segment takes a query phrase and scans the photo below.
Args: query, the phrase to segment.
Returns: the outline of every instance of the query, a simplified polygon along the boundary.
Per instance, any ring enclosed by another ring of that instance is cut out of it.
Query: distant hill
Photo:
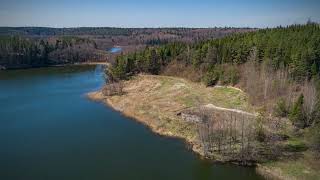
[[[126,28],[104,27],[89,27],[67,28],[62,28],[40,27],[0,27],[0,35],[16,35],[39,36],[57,36],[65,35],[69,36],[86,35],[98,35],[113,36],[117,36],[121,35],[124,36],[128,36],[140,34],[147,34],[158,33],[171,34],[185,36],[190,36],[196,34],[204,33],[209,34],[214,34],[218,32],[242,32],[250,30],[254,30],[250,28],[228,28],[230,27],[222,28]]]
[[[146,46],[157,46],[174,42],[178,42],[191,43],[205,41],[209,39],[217,39],[231,34],[252,31],[256,29],[244,28],[123,28],[101,27],[60,28],[36,27],[0,27],[0,65],[3,68],[16,68],[42,66],[53,64],[57,64],[74,63],[88,61],[112,61],[114,57],[109,55],[106,50],[114,46],[122,46],[123,53],[132,52],[138,49],[144,48]]]

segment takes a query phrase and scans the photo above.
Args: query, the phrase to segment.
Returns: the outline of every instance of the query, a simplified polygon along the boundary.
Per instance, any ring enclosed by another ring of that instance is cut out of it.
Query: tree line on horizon
[[[167,34],[185,35],[193,33],[193,31],[205,30],[211,33],[216,31],[223,30],[236,30],[253,29],[247,27],[241,28],[229,27],[197,28],[174,27],[144,28],[128,28],[106,27],[85,27],[63,28],[41,27],[0,27],[0,35],[16,35],[39,36],[70,36],[93,35],[116,36],[131,36],[139,34],[151,34],[155,32],[161,32]]]
[[[157,46],[174,42],[187,42],[185,43],[199,42],[211,38],[220,38],[233,33],[252,31],[255,29],[241,28],[122,28],[100,27],[59,28],[35,27],[0,27],[0,61],[1,69],[6,68],[18,68],[40,66],[44,66],[52,64],[62,64],[87,61],[113,61],[114,57],[104,51],[116,45],[124,46],[124,51],[129,52],[135,51],[146,46]]]

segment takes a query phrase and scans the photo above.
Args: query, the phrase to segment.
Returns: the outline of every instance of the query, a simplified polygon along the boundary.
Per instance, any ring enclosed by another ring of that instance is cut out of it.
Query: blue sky
[[[309,17],[314,21],[320,22],[320,0],[199,0],[195,1],[187,0],[163,0],[159,1],[153,0],[93,0],[89,1],[73,0],[0,0],[0,26],[35,26],[58,27],[104,26],[121,27],[216,27],[232,26],[235,27],[271,27],[306,22]]]

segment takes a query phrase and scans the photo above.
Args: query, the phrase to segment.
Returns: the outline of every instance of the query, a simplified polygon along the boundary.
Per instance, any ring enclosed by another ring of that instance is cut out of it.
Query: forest
[[[83,35],[90,36],[126,36],[147,35],[154,34],[175,35],[185,37],[193,37],[197,38],[200,37],[217,36],[217,34],[222,35],[231,32],[242,32],[256,30],[253,28],[237,28],[231,27],[217,28],[219,27],[211,28],[186,28],[180,27],[182,28],[177,27],[173,28],[126,28],[104,27],[89,27],[67,28],[60,28],[38,27],[0,27],[0,35],[15,35],[38,36],[79,36]]]
[[[147,46],[157,46],[174,42],[182,42],[189,43],[202,41],[206,39],[217,38],[223,37],[230,34],[251,31],[256,29],[244,28],[123,28],[101,27],[63,28],[29,27],[0,27],[0,66],[3,68],[19,68],[39,66],[44,66],[52,64],[64,64],[88,61],[107,61],[112,62],[115,57],[106,51],[114,46],[120,46],[124,52],[133,52],[144,48]]]
[[[231,35],[225,38],[217,39],[199,43],[192,44],[180,43],[172,43],[158,47],[148,47],[141,51],[118,57],[113,70],[115,78],[125,78],[126,75],[135,72],[147,72],[152,74],[156,74],[165,69],[171,62],[176,61],[192,67],[207,71],[207,75],[216,74],[220,71],[216,66],[220,66],[225,64],[234,65],[240,65],[246,63],[251,57],[258,63],[266,63],[268,67],[273,70],[288,69],[290,75],[293,79],[300,80],[306,78],[311,78],[319,73],[320,43],[319,28],[319,24],[309,24],[307,25],[295,25],[287,27],[280,27],[272,29],[265,29],[255,32]],[[208,79],[208,85],[214,85],[214,77]]]
[[[259,150],[259,146],[254,147],[248,142],[260,142],[266,148],[272,144],[276,150],[283,149],[287,152],[288,148],[279,148],[276,143],[279,139],[283,140],[292,137],[306,139],[307,144],[305,148],[320,153],[320,82],[319,78],[320,56],[320,24],[310,22],[303,25],[294,25],[269,29],[263,29],[251,32],[235,34],[222,38],[193,43],[176,42],[154,47],[147,47],[143,50],[119,56],[107,71],[109,81],[114,82],[125,80],[138,73],[159,74],[183,77],[193,81],[204,83],[206,86],[227,85],[238,87],[244,90],[248,95],[250,103],[259,109],[259,115],[256,122],[267,122],[267,124],[259,123],[250,126],[249,131],[243,129],[246,125],[242,126],[242,131],[251,134],[247,137],[246,150],[255,150],[250,153],[246,152],[240,157],[256,157],[258,152],[265,154]],[[209,140],[217,133],[211,133],[218,125],[213,126],[209,117],[208,123],[199,127],[199,135],[207,148],[211,144]],[[244,122],[243,117],[232,116],[222,127],[231,127],[225,130],[232,135],[226,136],[225,149],[229,147],[228,142],[234,140],[232,126],[227,126],[240,119]],[[269,131],[285,124],[286,120],[290,121],[294,128],[294,132],[290,133]],[[215,147],[219,149],[221,144],[216,138],[215,143],[219,142]],[[301,144],[294,148],[299,149]],[[208,113],[204,116],[208,119]],[[230,151],[233,151],[230,144]]]
[[[78,62],[84,62],[90,60],[97,60],[103,59],[103,54],[99,53],[97,46],[95,42],[86,38],[72,37],[65,37],[46,39],[40,39],[28,38],[16,36],[2,36],[0,39],[0,65],[4,68],[36,67],[49,65],[60,64],[64,64]]]

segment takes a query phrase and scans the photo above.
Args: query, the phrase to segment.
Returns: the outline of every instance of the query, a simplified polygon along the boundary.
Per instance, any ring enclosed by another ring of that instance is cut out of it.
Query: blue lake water
[[[72,66],[68,67],[60,67],[5,71],[0,72],[0,180],[107,180],[186,180],[209,180],[232,179],[255,180],[262,179],[253,169],[226,164],[214,164],[206,160],[202,160],[186,148],[185,143],[179,140],[157,136],[144,126],[99,103],[88,100],[85,95],[91,91],[98,90],[104,83],[102,66]]]
[[[114,47],[110,49],[109,48],[108,52],[113,53],[117,53],[122,51],[122,48],[120,47]]]

